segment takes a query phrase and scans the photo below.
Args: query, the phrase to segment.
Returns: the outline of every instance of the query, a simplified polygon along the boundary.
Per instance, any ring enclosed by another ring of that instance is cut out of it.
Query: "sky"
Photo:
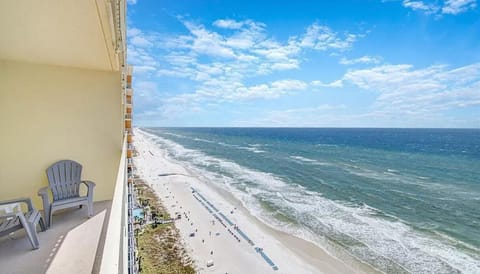
[[[416,1],[408,0],[302,1],[219,0],[163,1],[127,0],[127,57],[129,64],[133,65],[134,111],[135,125],[142,126],[185,127],[424,127],[480,128],[480,9],[476,0],[435,0]]]

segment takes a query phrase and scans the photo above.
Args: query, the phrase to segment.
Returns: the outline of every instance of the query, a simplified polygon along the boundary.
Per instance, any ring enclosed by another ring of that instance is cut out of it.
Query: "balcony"
[[[132,128],[132,121],[130,120],[125,120],[125,129],[127,129],[127,130]]]
[[[16,273],[135,273],[135,245],[132,227],[129,223],[132,211],[132,186],[126,184],[128,176],[127,165],[134,163],[126,160],[127,144],[125,138],[113,196],[111,200],[94,203],[94,216],[89,219],[86,215],[86,208],[78,209],[69,209],[54,214],[52,227],[44,232],[39,232],[40,249],[32,250],[24,231],[15,232],[13,239],[6,237],[0,238],[0,273],[4,270],[10,270]]]

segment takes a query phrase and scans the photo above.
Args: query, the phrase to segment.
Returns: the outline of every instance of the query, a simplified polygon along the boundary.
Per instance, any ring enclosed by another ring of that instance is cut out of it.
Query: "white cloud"
[[[294,108],[285,110],[275,111],[269,112],[272,113],[279,114],[279,113],[283,114],[300,113],[309,113],[322,112],[334,110],[339,110],[346,109],[346,106],[343,104],[337,105],[324,104],[314,107]]]
[[[295,59],[292,59],[288,60],[284,61],[286,62],[282,62],[274,63],[271,67],[272,70],[283,70],[298,69],[299,67],[299,61]]]
[[[311,48],[323,51],[331,49],[344,50],[351,48],[353,44],[357,39],[360,35],[345,33],[343,38],[337,33],[331,30],[329,27],[320,25],[318,23],[314,23],[308,27],[306,32],[299,44],[302,47]]]
[[[416,10],[421,11],[427,14],[432,14],[437,13],[440,9],[437,5],[431,4],[427,4],[421,1],[416,1],[404,0],[403,2],[403,6],[407,8],[411,8],[412,10]]]
[[[133,81],[135,92],[135,109],[149,110],[158,107],[161,103],[161,97],[159,93],[157,88],[157,84],[151,81],[145,81],[140,80],[140,81]]]
[[[292,94],[304,90],[308,88],[308,84],[302,81],[290,79],[274,81],[270,83],[265,83],[256,85],[248,86],[243,85],[241,82],[227,82],[215,79],[207,82],[193,93],[186,93],[164,99],[162,103],[165,106],[175,106],[176,111],[181,109],[185,112],[190,112],[191,109],[211,104],[230,102],[235,102],[259,99],[274,99],[288,94]]]
[[[314,49],[322,51],[344,50],[350,47],[358,35],[347,34],[340,35],[329,28],[315,23],[308,27],[304,35],[290,36],[284,43],[269,37],[266,33],[264,24],[250,20],[238,21],[227,19],[214,21],[213,25],[231,30],[228,34],[223,34],[207,29],[204,25],[198,24],[179,18],[190,33],[172,37],[164,37],[154,43],[159,48],[162,67],[157,69],[157,76],[177,77],[184,78],[194,81],[194,87],[191,92],[172,97],[170,102],[181,104],[188,101],[188,107],[192,107],[190,103],[207,102],[214,102],[278,98],[287,94],[307,89],[311,85],[302,81],[292,79],[275,81],[268,83],[253,85],[244,84],[246,79],[262,75],[271,74],[275,71],[298,69],[301,64],[301,54],[306,49]],[[314,86],[333,87],[342,87],[342,81],[337,81],[327,84],[321,84],[318,80]],[[130,29],[131,38],[145,36],[140,30]],[[139,54],[143,51],[149,50],[148,46],[142,44],[143,47],[137,46],[134,52]],[[150,67],[146,67],[141,70],[150,71]]]
[[[480,121],[479,119],[464,120],[448,115],[448,111],[463,108],[475,109],[480,117],[480,63],[475,63],[470,65],[454,68],[444,65],[435,65],[424,68],[416,68],[410,64],[388,65],[383,65],[367,69],[350,70],[341,79],[328,84],[318,81],[312,81],[309,86],[328,86],[352,84],[363,89],[375,92],[377,96],[373,103],[367,110],[356,113],[344,105],[333,105],[325,104],[314,107],[293,108],[282,110],[268,111],[261,113],[250,119],[236,121],[236,126],[314,126],[346,126],[423,127],[427,126],[444,127],[460,127],[471,126],[473,121]]]
[[[152,38],[151,37],[147,37],[140,29],[136,28],[128,28],[127,31],[127,36],[129,40],[129,44],[140,47],[149,47],[153,46]]]
[[[444,7],[442,8],[442,12],[445,14],[451,14],[455,15],[466,11],[470,9],[474,9],[476,6],[476,0],[447,0],[445,3]]]
[[[238,69],[240,67],[244,68],[241,72],[255,73],[260,75],[267,74],[277,70],[286,70],[299,68],[301,61],[300,56],[305,49],[313,49],[323,51],[342,51],[351,47],[358,37],[363,35],[348,34],[340,35],[329,28],[315,23],[308,27],[306,33],[300,37],[296,35],[289,37],[287,41],[283,43],[268,37],[265,30],[265,24],[251,20],[237,21],[229,19],[216,20],[212,25],[234,31],[227,34],[222,34],[209,30],[203,25],[198,24],[179,18],[188,30],[190,34],[173,37],[169,37],[158,43],[160,47],[171,50],[176,50],[185,54],[206,55],[213,58],[226,58],[221,62],[229,62]]]
[[[137,76],[143,74],[149,74],[153,73],[158,70],[158,64],[152,56],[146,51],[140,48],[137,48],[131,45],[130,45],[128,49],[128,56],[127,54],[129,64],[134,65],[135,68],[133,73]]]
[[[260,43],[259,43],[257,48],[253,49],[254,53],[273,61],[279,61],[283,62],[284,60],[288,60],[295,57],[299,53],[300,49],[295,41],[291,40],[286,44],[284,45],[278,42],[270,40],[266,40]]]
[[[242,21],[237,21],[229,19],[220,19],[213,22],[213,25],[220,28],[233,29],[239,29],[246,23]]]
[[[288,80],[280,80],[272,82],[268,84],[261,84],[250,86],[245,86],[241,83],[230,83],[229,87],[224,85],[226,83],[219,83],[222,88],[224,88],[223,92],[219,93],[218,89],[214,83],[211,87],[205,86],[195,94],[203,96],[213,96],[214,101],[218,99],[235,102],[241,100],[266,99],[271,99],[280,97],[286,94],[304,90],[309,86],[304,81],[287,79]]]
[[[128,47],[127,54],[128,63],[135,66],[134,72],[136,76],[143,75],[143,74],[148,75],[152,74],[159,68],[159,64],[154,55],[152,51],[154,46],[157,41],[155,36],[146,34],[137,28],[133,28],[129,27],[127,30]]]
[[[135,5],[137,2],[137,0],[127,0],[127,4],[131,5]]]
[[[145,66],[137,65],[133,68],[135,68],[135,72],[138,73],[153,72],[157,70],[155,67],[151,66]]]
[[[320,87],[324,87],[339,88],[343,87],[343,82],[340,78],[340,80],[336,80],[331,82],[332,83],[323,83],[322,81],[316,80],[312,81],[311,84],[313,86]]]
[[[142,33],[140,29],[136,28],[127,28],[127,37],[129,38],[133,37]]]
[[[436,14],[438,17],[442,14],[447,14],[456,15],[468,11],[468,10],[476,8],[477,4],[476,5],[476,0],[445,0],[442,6],[439,2],[431,3],[427,3],[423,1],[404,0],[401,4],[405,7],[413,10],[422,12],[428,15],[432,14]]]
[[[349,82],[363,89],[375,91],[380,93],[373,106],[376,113],[381,113],[384,115],[402,115],[413,116],[423,114],[428,114],[439,113],[445,110],[453,108],[459,108],[476,105],[480,105],[480,63],[473,64],[454,69],[450,69],[445,65],[436,65],[420,69],[416,69],[411,65],[404,64],[396,65],[384,65],[368,69],[355,70],[351,70],[344,75],[343,82]]]
[[[323,104],[317,106],[309,107],[293,108],[281,110],[276,110],[260,113],[260,115],[254,116],[247,120],[239,121],[235,121],[235,126],[262,126],[273,127],[271,126],[306,127],[333,126],[338,126],[339,117],[345,119],[344,111],[348,108],[342,104],[337,105]]]
[[[226,45],[236,49],[248,49],[254,46],[254,41],[249,37],[242,37],[238,36],[236,37],[232,37],[227,39],[225,43]]]
[[[280,80],[278,81],[272,82],[271,85],[272,89],[277,90],[287,91],[302,90],[306,89],[308,85],[304,82],[299,80]]]
[[[379,57],[371,56],[366,55],[361,57],[353,59],[341,58],[341,59],[339,63],[345,65],[364,64],[377,64],[381,62],[383,58]]]
[[[270,75],[278,71],[298,69],[305,59],[303,55],[307,50],[315,50],[330,53],[348,50],[361,35],[335,32],[328,27],[314,23],[306,29],[305,33],[295,34],[282,41],[268,35],[265,24],[251,20],[237,21],[229,19],[215,20],[212,25],[222,29],[218,32],[203,25],[178,17],[179,21],[185,26],[187,33],[178,35],[166,35],[143,31],[136,28],[128,28],[129,49],[128,54],[130,63],[139,67],[135,72],[148,80],[153,76],[183,78],[190,81],[181,81],[182,88],[164,96],[162,100],[155,99],[163,108],[146,104],[143,111],[151,117],[156,113],[161,116],[167,108],[179,114],[181,108],[185,112],[213,103],[233,102],[255,100],[268,100],[307,90],[313,84],[294,79],[273,80],[258,84],[251,84],[250,79],[265,75]],[[318,84],[325,87],[342,87],[342,80],[326,84]],[[175,105],[175,110],[171,109]]]
[[[204,26],[200,25],[196,25],[190,22],[185,21],[184,24],[188,29],[195,37],[191,46],[192,50],[198,53],[207,55],[215,57],[234,58],[236,57],[232,49],[224,45],[225,41],[223,37],[217,33],[213,32],[207,31]]]
[[[144,37],[140,36],[135,36],[130,39],[130,43],[136,46],[144,47],[148,47],[153,46],[153,43],[148,40]]]
[[[249,87],[241,87],[237,89],[232,93],[228,94],[228,97],[232,99],[245,99],[268,98],[277,98],[284,94],[284,90],[275,90],[270,86],[266,84],[259,84],[261,85],[257,85]]]

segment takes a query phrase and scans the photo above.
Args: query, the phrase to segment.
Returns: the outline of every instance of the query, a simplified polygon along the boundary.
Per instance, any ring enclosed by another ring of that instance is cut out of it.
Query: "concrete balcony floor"
[[[94,202],[95,215],[89,219],[87,216],[87,211],[85,207],[81,209],[75,208],[55,212],[51,228],[43,232],[39,232],[40,249],[32,250],[30,243],[23,230],[19,230],[14,233],[13,237],[9,236],[0,237],[0,273],[97,273],[100,266],[100,261],[103,250],[103,245],[110,207],[111,201]]]

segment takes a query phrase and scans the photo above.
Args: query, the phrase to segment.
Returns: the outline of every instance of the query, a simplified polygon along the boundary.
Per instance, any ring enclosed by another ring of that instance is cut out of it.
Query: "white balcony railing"
[[[100,273],[136,273],[135,267],[134,248],[134,243],[133,234],[129,226],[129,209],[131,209],[130,194],[131,188],[128,187],[127,180],[129,175],[127,171],[127,141],[125,136],[123,143],[122,152],[112,201],[103,251],[100,268]]]

